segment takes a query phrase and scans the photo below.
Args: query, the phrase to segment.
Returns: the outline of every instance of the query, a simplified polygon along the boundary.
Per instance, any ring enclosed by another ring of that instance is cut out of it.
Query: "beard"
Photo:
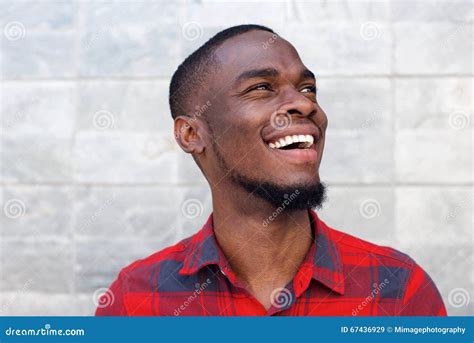
[[[320,209],[326,199],[326,187],[324,183],[320,182],[303,184],[287,185],[283,186],[278,184],[264,181],[264,182],[253,180],[235,172],[231,172],[231,176],[232,180],[248,192],[265,201],[273,207],[277,208],[283,205],[286,210],[299,210]]]
[[[249,177],[245,176],[234,169],[230,169],[222,154],[220,154],[219,149],[216,144],[213,144],[215,153],[219,164],[222,169],[229,173],[231,180],[249,193],[265,201],[273,207],[278,208],[284,204],[284,208],[290,211],[316,209],[321,208],[326,199],[326,186],[323,182],[306,183],[290,185],[282,185],[275,183],[266,181],[256,180]]]

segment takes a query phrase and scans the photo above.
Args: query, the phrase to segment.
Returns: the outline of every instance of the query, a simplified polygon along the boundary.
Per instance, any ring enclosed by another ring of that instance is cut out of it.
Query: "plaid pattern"
[[[441,316],[447,315],[442,299],[435,285],[427,273],[408,256],[391,248],[378,246],[328,227],[313,211],[309,211],[315,239],[305,259],[299,268],[293,280],[283,288],[275,291],[271,307],[267,310],[249,293],[235,275],[215,239],[211,214],[203,228],[196,234],[172,246],[134,263],[122,270],[107,292],[100,300],[96,316],[176,316],[181,315],[204,316],[261,316],[265,315],[300,316]]]

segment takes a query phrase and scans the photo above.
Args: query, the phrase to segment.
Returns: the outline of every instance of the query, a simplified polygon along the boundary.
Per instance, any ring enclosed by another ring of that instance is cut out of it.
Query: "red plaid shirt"
[[[122,270],[107,292],[101,297],[96,316],[174,316],[181,315],[204,316],[258,316],[269,315],[292,316],[397,316],[446,316],[446,310],[439,292],[428,274],[408,256],[391,248],[375,245],[328,227],[313,211],[309,211],[315,240],[292,281],[283,288],[276,290],[273,294],[272,306],[267,310],[250,294],[232,271],[230,265],[216,241],[213,228],[212,214],[198,233],[174,245],[130,265]]]

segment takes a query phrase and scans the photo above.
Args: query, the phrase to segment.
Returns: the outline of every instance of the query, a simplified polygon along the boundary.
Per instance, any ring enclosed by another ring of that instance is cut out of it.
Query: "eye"
[[[316,93],[317,91],[317,90],[316,86],[312,86],[314,85],[310,86],[307,86],[301,89],[301,92],[306,93]]]
[[[271,90],[271,88],[270,84],[266,83],[262,83],[264,84],[259,84],[251,87],[248,91],[255,91],[253,90],[262,91],[267,91]]]

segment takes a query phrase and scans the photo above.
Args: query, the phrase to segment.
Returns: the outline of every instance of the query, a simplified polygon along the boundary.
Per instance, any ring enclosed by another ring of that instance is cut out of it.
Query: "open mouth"
[[[314,142],[314,137],[311,135],[288,135],[270,142],[267,142],[268,146],[273,149],[287,150],[298,149],[310,149]]]

